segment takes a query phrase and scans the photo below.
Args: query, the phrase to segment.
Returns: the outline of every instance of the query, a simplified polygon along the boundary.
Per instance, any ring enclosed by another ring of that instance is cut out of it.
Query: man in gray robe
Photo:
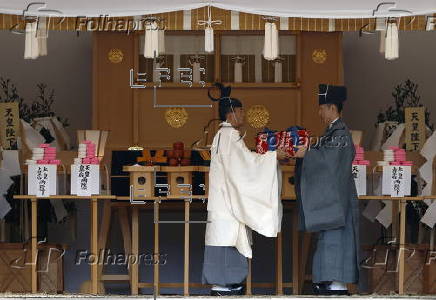
[[[296,190],[300,214],[300,230],[312,232],[317,232],[318,239],[313,259],[312,276],[315,294],[336,295],[344,295],[348,294],[346,283],[357,283],[359,272],[359,211],[358,200],[354,181],[352,175],[352,164],[355,154],[354,146],[349,130],[340,117],[344,101],[346,100],[346,87],[321,84],[319,88],[319,114],[322,120],[327,126],[325,133],[316,143],[308,148],[304,146],[297,151]]]

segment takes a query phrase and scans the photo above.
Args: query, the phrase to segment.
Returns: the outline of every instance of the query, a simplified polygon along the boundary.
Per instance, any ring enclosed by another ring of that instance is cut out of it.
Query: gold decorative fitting
[[[314,62],[318,64],[322,64],[326,61],[327,57],[327,51],[324,49],[315,49],[312,53],[312,58],[313,62]]]
[[[114,48],[115,49],[111,49],[108,53],[108,58],[110,62],[114,63],[118,63],[122,62],[123,58],[123,53],[120,49]]]
[[[174,128],[179,128],[183,126],[184,126],[188,119],[188,114],[184,107],[176,107],[174,108],[168,108],[165,112],[165,118],[168,125]]]
[[[270,115],[266,107],[262,105],[253,105],[248,109],[247,114],[247,120],[250,126],[257,129],[265,127],[269,121]]]

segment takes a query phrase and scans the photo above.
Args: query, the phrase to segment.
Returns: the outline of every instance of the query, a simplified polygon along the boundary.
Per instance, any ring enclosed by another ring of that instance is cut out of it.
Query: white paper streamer
[[[234,67],[234,82],[240,83],[241,81],[242,83],[242,63],[240,62],[235,62]]]
[[[28,123],[23,120],[21,120],[22,129],[23,133],[23,140],[25,145],[30,149],[39,147],[40,144],[44,143],[45,140],[41,134],[36,130]]]
[[[431,202],[425,213],[423,217],[422,217],[420,221],[430,227],[433,228],[436,223],[436,201],[428,199],[429,200],[434,202],[432,204]]]
[[[388,23],[386,34],[385,56],[386,60],[393,60],[398,58],[399,56],[399,45],[398,28],[396,23]]]
[[[57,131],[60,135],[63,140],[64,141],[66,150],[72,149],[71,148],[71,143],[70,138],[64,127],[61,123],[56,117],[52,117],[52,119],[51,119]],[[57,136],[54,138],[58,138]],[[58,150],[62,150],[64,149],[60,149]]]
[[[362,216],[363,216],[369,220],[369,221],[374,222],[376,217],[378,216],[382,208],[381,204],[379,200],[369,200],[368,204],[367,205],[364,210],[363,209]]]
[[[385,205],[383,209],[378,213],[375,219],[379,222],[386,228],[387,228],[391,225],[392,221],[392,201],[388,200],[384,201],[383,201]]]
[[[421,149],[420,153],[427,161],[419,168],[418,173],[422,179],[426,182],[426,186],[423,189],[421,195],[426,196],[431,195],[432,191],[433,177],[433,162],[436,155],[436,130],[426,141]]]
[[[282,82],[282,62],[280,61],[275,61],[274,64],[274,80],[277,84],[278,83]]]
[[[207,52],[209,53],[214,51],[214,31],[212,27],[208,26],[205,29],[205,52]]]
[[[393,146],[396,147],[400,147],[400,139],[402,135],[405,128],[405,124],[404,123],[400,123],[391,135],[382,146],[381,148],[382,150],[386,150]]]
[[[265,24],[265,30],[264,45],[263,54],[265,59],[268,60],[273,60],[277,58],[279,53],[279,40],[277,27],[275,23],[267,22]]]

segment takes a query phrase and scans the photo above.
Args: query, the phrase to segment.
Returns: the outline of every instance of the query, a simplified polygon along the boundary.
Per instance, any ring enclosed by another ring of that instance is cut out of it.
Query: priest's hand
[[[278,149],[276,150],[277,154],[277,159],[279,160],[283,160],[287,158],[288,158],[288,156],[286,152],[280,149]]]
[[[301,146],[297,146],[298,149],[294,156],[294,157],[299,158],[303,158],[305,155],[307,148],[307,146],[303,145]]]

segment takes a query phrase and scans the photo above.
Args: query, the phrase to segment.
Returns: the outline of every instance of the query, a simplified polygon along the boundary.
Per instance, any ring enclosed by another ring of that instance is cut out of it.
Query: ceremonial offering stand
[[[130,173],[130,189],[131,189],[130,193],[133,197],[140,198],[145,198],[154,195],[155,178],[154,173],[160,170],[160,166],[144,166],[137,165],[133,166],[124,166],[123,171]]]

